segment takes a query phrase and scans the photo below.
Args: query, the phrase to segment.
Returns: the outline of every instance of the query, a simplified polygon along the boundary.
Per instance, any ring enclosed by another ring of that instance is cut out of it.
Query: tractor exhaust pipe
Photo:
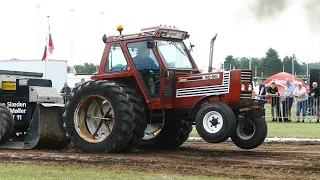
[[[213,57],[214,41],[216,40],[217,34],[211,39],[210,45],[210,49],[209,60],[209,65],[208,72],[212,72],[213,68],[212,67]]]

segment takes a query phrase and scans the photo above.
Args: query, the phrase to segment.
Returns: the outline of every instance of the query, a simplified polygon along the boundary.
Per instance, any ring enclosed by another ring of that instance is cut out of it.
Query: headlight
[[[241,89],[241,91],[245,91],[245,86],[246,85],[242,84]]]
[[[249,85],[248,87],[248,91],[252,91],[252,85]]]

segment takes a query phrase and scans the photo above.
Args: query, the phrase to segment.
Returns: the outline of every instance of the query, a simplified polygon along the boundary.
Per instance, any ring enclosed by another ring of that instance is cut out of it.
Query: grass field
[[[271,122],[271,119],[267,119],[268,130],[268,134],[267,137],[271,138],[275,137],[282,138],[320,138],[320,123],[306,123],[308,122],[302,123],[296,123],[294,119],[294,122]],[[192,137],[199,137],[199,136],[194,126],[193,130],[190,135]]]
[[[128,171],[125,170],[121,171],[93,168],[84,167],[73,165],[58,165],[58,166],[43,164],[28,164],[6,163],[2,163],[0,166],[0,175],[1,179],[13,180],[20,179],[18,180],[31,179],[69,179],[74,179],[78,180],[85,179],[93,179],[97,180],[102,179],[104,180],[109,179],[113,179],[126,180],[124,179],[137,180],[135,179],[144,180],[155,179],[160,180],[164,179],[187,180],[196,179],[203,180],[207,179],[226,180],[231,178],[212,177],[206,176],[186,176],[171,174],[152,173],[148,173]]]

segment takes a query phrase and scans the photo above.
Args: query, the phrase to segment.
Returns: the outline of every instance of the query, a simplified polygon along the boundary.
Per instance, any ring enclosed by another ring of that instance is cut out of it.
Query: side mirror
[[[191,44],[191,41],[190,44],[189,51],[192,52],[195,45]]]
[[[107,40],[107,36],[104,34],[102,38],[103,41],[106,45]]]
[[[148,37],[146,41],[147,45],[147,48],[150,49],[154,48],[154,43],[153,38],[149,37]]]

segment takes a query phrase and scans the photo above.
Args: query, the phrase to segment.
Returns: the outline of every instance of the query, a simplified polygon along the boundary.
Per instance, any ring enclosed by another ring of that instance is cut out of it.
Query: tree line
[[[280,59],[277,51],[273,48],[269,48],[265,56],[260,58],[252,57],[251,58],[247,57],[236,57],[229,55],[225,58],[224,63],[221,63],[220,68],[225,70],[240,69],[249,69],[249,64],[251,59],[251,69],[256,76],[270,76],[284,71],[285,72],[298,75],[306,75],[310,73],[310,69],[316,69],[320,68],[320,62],[310,63],[308,65],[304,62],[299,62],[298,58],[294,55],[290,56],[286,56],[282,59]],[[292,71],[292,59],[294,63],[294,74]],[[307,71],[308,68],[308,73]]]
[[[283,71],[289,73],[299,75],[306,75],[310,73],[307,70],[307,64],[304,62],[300,62],[298,58],[294,55],[290,56],[286,56],[282,59],[280,59],[277,51],[273,48],[269,48],[265,56],[260,58],[254,57],[235,57],[229,54],[225,59],[223,64],[221,64],[221,69],[229,70],[236,69],[249,69],[249,64],[251,59],[251,69],[256,76],[270,76]],[[82,73],[87,74],[92,74],[98,71],[99,66],[92,63],[85,63],[82,65],[76,65],[72,68],[68,66],[68,73],[75,73],[71,70],[74,69],[78,74]],[[317,62],[308,64],[308,69],[316,69],[320,68],[320,62]],[[294,62],[294,73],[292,73],[292,58]]]
[[[82,65],[74,65],[73,68],[69,66],[67,68],[67,72],[69,73],[86,74],[92,74],[97,72],[99,68],[99,65],[96,65],[92,63],[85,63]]]

